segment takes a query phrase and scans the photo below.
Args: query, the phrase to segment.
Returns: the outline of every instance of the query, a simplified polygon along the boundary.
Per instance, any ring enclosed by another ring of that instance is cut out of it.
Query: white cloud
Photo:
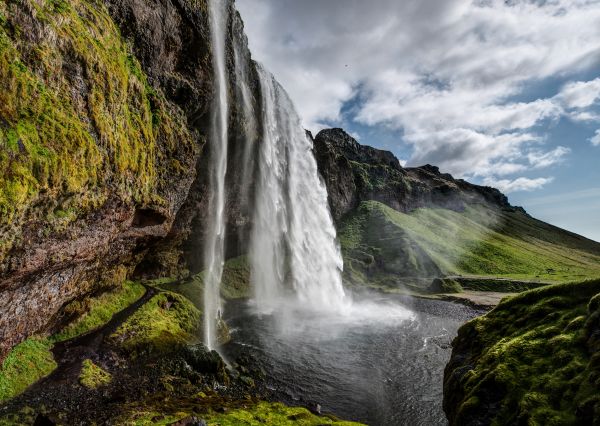
[[[572,151],[568,148],[560,146],[555,149],[551,151],[547,152],[537,151],[532,151],[528,153],[527,157],[530,164],[532,166],[535,168],[544,168],[559,163],[563,161],[565,156]]]
[[[600,129],[596,131],[595,135],[591,138],[590,137],[590,142],[595,146],[600,146]]]
[[[327,122],[340,125],[344,118],[373,126],[385,126],[400,130],[413,151],[409,164],[433,163],[458,176],[504,176],[557,164],[569,153],[565,147],[543,148],[544,139],[540,124],[566,116],[575,121],[594,121],[599,114],[591,110],[600,96],[600,79],[570,82],[546,98],[515,101],[530,82],[539,83],[549,77],[558,77],[563,80],[600,64],[600,2],[587,0],[530,1],[526,0],[404,0],[327,0],[238,0],[237,5],[245,21],[253,55],[271,70],[289,92],[308,128],[317,131]],[[353,105],[348,117],[341,117],[341,107],[352,99]]]
[[[538,189],[551,182],[552,182],[553,178],[539,178],[533,179],[522,177],[512,180],[505,179],[497,180],[490,178],[484,180],[484,185],[494,187],[500,189],[503,193],[508,193],[520,191],[532,191]]]
[[[589,81],[585,81],[571,82],[565,85],[557,97],[564,103],[567,108],[583,108],[591,106],[600,98],[600,78]]]

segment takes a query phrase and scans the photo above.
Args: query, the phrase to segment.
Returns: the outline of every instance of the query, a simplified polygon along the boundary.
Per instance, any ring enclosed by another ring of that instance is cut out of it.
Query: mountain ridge
[[[337,224],[346,266],[345,275],[348,282],[360,285],[372,285],[395,288],[404,284],[404,278],[415,278],[422,286],[435,277],[457,275],[524,280],[532,278],[546,283],[599,276],[600,244],[579,235],[533,218],[522,207],[512,206],[498,189],[476,185],[442,172],[433,165],[404,168],[391,152],[362,145],[340,128],[322,130],[314,139],[315,153],[323,179],[328,189],[330,207]]]

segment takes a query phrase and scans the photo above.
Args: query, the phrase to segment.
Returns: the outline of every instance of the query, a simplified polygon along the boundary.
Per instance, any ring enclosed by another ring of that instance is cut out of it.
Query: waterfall
[[[209,176],[210,190],[204,254],[205,254],[204,305],[204,342],[211,350],[217,346],[217,329],[221,314],[220,282],[222,278],[224,259],[225,223],[225,180],[227,169],[228,123],[229,106],[228,101],[228,83],[226,74],[225,53],[225,35],[228,21],[227,2],[220,0],[209,0],[211,41],[213,50],[213,65],[216,96],[213,101],[210,136],[210,165]]]
[[[258,66],[262,104],[262,135],[258,156],[258,174],[250,248],[251,269],[257,307],[264,312],[270,312],[278,308],[284,298],[289,300],[290,293],[299,306],[311,309],[331,311],[343,310],[349,302],[342,285],[341,272],[343,264],[334,226],[328,207],[326,188],[320,179],[311,143],[287,94],[270,73]]]
[[[243,146],[241,158],[240,197],[240,205],[243,210],[247,210],[250,206],[250,188],[253,177],[254,167],[254,143],[256,139],[257,129],[256,115],[253,107],[252,100],[253,96],[250,88],[249,79],[249,75],[251,64],[249,56],[244,48],[245,35],[239,38],[234,37],[233,44],[233,49],[234,67],[236,82],[235,98],[238,105],[241,105],[241,109],[243,126]],[[239,27],[234,27],[234,32],[238,34],[243,34],[243,26],[241,20],[235,20],[233,25]]]

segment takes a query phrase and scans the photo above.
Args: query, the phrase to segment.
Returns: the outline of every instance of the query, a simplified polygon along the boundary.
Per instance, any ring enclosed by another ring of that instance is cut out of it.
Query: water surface
[[[225,347],[225,354],[232,359],[243,353],[252,354],[268,374],[270,384],[286,403],[300,405],[314,402],[320,404],[323,410],[345,419],[359,421],[372,425],[447,425],[442,408],[443,369],[451,353],[450,344],[461,324],[480,313],[463,305],[447,302],[397,297],[393,304],[385,300],[373,301],[366,305],[367,312],[359,312],[352,317],[339,318],[303,313],[291,314],[289,310],[269,315],[258,315],[250,302],[230,302],[226,309],[228,323],[232,330],[232,342]],[[411,316],[401,315],[403,307],[410,308]]]

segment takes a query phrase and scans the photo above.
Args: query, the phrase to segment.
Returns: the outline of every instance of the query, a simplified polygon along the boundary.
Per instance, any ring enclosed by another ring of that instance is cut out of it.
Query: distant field
[[[495,278],[536,283],[551,283],[572,281],[600,277],[600,244],[537,220],[518,212],[496,211],[482,205],[470,206],[462,213],[440,208],[422,208],[407,214],[399,212],[378,202],[369,201],[362,203],[356,211],[344,219],[340,227],[339,236],[345,260],[345,277],[350,284],[383,287],[413,286],[422,287],[428,283],[430,278],[438,276],[460,276],[473,278],[474,285],[487,287],[480,282],[490,278]]]

